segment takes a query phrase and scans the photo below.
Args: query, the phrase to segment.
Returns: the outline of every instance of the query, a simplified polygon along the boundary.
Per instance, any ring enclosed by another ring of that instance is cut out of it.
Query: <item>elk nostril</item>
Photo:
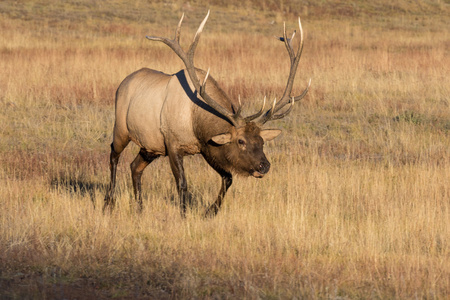
[[[260,172],[263,173],[267,173],[269,171],[270,167],[270,163],[268,162],[261,162],[259,166]]]

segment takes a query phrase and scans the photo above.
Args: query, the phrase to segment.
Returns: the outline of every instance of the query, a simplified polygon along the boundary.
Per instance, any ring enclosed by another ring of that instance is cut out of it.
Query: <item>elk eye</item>
[[[239,145],[244,146],[246,144],[244,140],[243,139],[239,139],[238,142]]]

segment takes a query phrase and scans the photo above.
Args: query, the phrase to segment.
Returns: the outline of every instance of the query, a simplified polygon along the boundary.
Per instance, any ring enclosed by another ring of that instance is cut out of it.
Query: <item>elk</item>
[[[262,125],[271,120],[281,119],[291,112],[295,102],[300,100],[307,94],[311,81],[300,96],[291,96],[295,76],[303,48],[303,32],[299,17],[300,41],[296,54],[291,43],[295,33],[290,38],[287,37],[284,23],[284,36],[278,39],[284,42],[290,58],[290,72],[284,93],[279,102],[275,100],[269,109],[265,110],[265,97],[262,107],[257,113],[245,117],[241,115],[242,106],[239,98],[238,105],[234,104],[209,73],[194,66],[194,53],[205,24],[209,16],[209,11],[201,23],[187,52],[180,46],[180,34],[182,22],[184,18],[184,13],[177,26],[174,39],[162,37],[146,36],[150,40],[164,43],[180,57],[186,68],[174,74],[167,74],[147,68],[140,69],[125,78],[116,91],[115,106],[115,120],[110,157],[110,184],[105,197],[104,210],[108,207],[113,208],[115,203],[114,194],[116,182],[116,170],[120,155],[131,140],[141,148],[131,165],[131,172],[135,199],[142,211],[141,177],[144,170],[152,161],[161,156],[168,156],[171,169],[175,178],[182,217],[185,217],[188,192],[183,163],[183,156],[201,154],[208,164],[221,176],[222,183],[218,198],[206,209],[205,216],[217,215],[226,193],[232,183],[233,174],[262,178],[270,170],[270,164],[263,151],[264,142],[272,140],[282,132],[278,129],[263,129]]]

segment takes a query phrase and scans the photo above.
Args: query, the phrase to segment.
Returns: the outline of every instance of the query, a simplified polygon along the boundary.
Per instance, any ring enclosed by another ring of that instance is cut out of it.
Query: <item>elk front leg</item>
[[[218,212],[221,206],[226,193],[229,187],[231,186],[232,182],[232,174],[230,173],[224,172],[221,174],[222,180],[222,185],[217,200],[212,204],[208,208],[205,213],[205,217],[215,216]]]
[[[144,170],[152,161],[159,156],[145,151],[146,150],[142,148],[130,166],[131,167],[132,177],[135,199],[138,204],[139,211],[142,211],[143,208],[141,188],[141,177]]]
[[[110,185],[106,194],[104,201],[103,212],[108,207],[110,207],[110,209],[113,209],[115,204],[115,200],[114,196],[116,181],[116,173],[118,161],[119,161],[120,153],[115,152],[113,144],[111,144],[110,163]]]
[[[185,218],[186,209],[187,187],[187,182],[185,176],[183,164],[183,156],[180,154],[175,152],[169,151],[169,159],[171,168],[176,181],[177,189],[179,197],[181,217]]]

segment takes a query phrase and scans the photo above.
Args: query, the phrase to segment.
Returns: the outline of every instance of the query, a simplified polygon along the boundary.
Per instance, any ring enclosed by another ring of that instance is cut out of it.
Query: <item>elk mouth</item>
[[[264,161],[262,162],[261,162],[257,169],[252,169],[250,172],[251,175],[256,178],[263,178],[265,174],[267,174],[270,168],[270,164],[268,161]]]
[[[258,178],[263,178],[265,174],[266,173],[262,173],[257,171],[253,171],[251,174],[253,177]]]

